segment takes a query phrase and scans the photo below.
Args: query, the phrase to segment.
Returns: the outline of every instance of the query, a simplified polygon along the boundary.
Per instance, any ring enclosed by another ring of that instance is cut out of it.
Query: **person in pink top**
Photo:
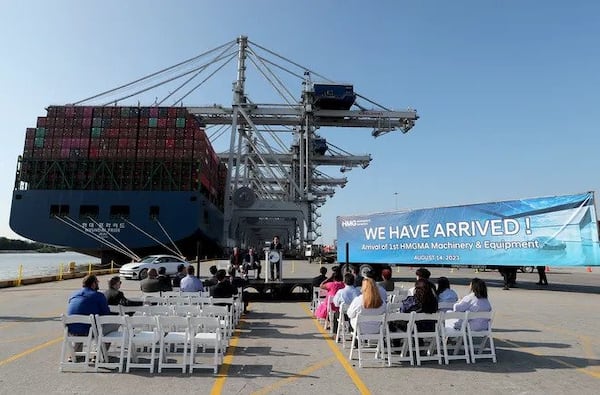
[[[345,287],[345,283],[343,281],[343,277],[341,272],[338,267],[338,270],[332,270],[332,275],[327,279],[322,282],[320,286],[321,289],[327,290],[327,294],[325,300],[320,303],[315,312],[315,316],[322,319],[326,318],[327,314],[327,306],[326,302],[328,299],[331,306],[331,311],[337,311],[340,309],[334,305],[332,301],[337,291]]]

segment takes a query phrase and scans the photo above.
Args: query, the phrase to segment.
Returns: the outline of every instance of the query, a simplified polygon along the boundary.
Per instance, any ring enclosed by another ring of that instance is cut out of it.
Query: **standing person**
[[[383,281],[378,282],[378,285],[382,286],[387,292],[393,291],[395,287],[395,284],[393,280],[391,280],[391,276],[392,274],[391,270],[386,268],[381,271],[381,276],[382,274]]]
[[[177,288],[181,287],[180,286],[181,279],[182,279],[186,276],[185,265],[180,263],[177,267],[177,272],[172,282],[172,287]]]
[[[536,284],[539,285],[548,285],[548,283],[546,273],[546,267],[544,266],[536,266],[537,272],[538,272],[539,280]]]
[[[257,270],[257,274],[256,279],[258,280],[260,279],[261,267],[260,259],[258,255],[253,248],[249,248],[248,253],[245,255],[244,260],[243,268],[244,276],[247,281],[248,277],[248,270]]]
[[[352,327],[356,328],[356,320],[359,314],[364,315],[378,315],[386,313],[386,305],[381,297],[374,280],[368,277],[363,279],[361,290],[361,294],[354,299],[350,305],[347,312],[348,317],[350,318]],[[363,322],[360,327],[361,333],[368,334],[378,333],[380,328],[379,326],[379,322]]]
[[[82,288],[71,295],[68,301],[67,315],[88,315],[92,314],[107,315],[111,314],[107,300],[104,294],[99,291],[99,281],[95,275],[87,275],[82,282]],[[81,323],[68,324],[68,330],[71,335],[78,336],[87,336],[90,329],[90,325]],[[83,343],[75,343],[72,349],[76,352],[82,351]]]
[[[503,290],[508,290],[516,285],[516,281],[518,266],[500,266],[498,270],[503,277],[504,285]]]
[[[166,275],[166,268],[162,265],[158,270],[158,278],[160,291],[171,291],[173,290],[171,281],[170,277]]]
[[[119,276],[114,276],[109,280],[108,284],[109,288],[104,292],[108,305],[139,306],[143,305],[143,301],[133,301],[126,298],[123,293],[120,289],[121,285],[121,280]]]
[[[271,280],[275,279],[280,281],[281,262],[281,258],[283,247],[280,241],[279,236],[274,236],[273,240],[270,245],[270,249],[278,253],[278,260],[271,260],[269,256],[270,266]]]
[[[230,257],[229,274],[233,275],[237,272],[241,272],[241,268],[243,263],[243,257],[238,247],[234,247],[232,253]]]
[[[147,278],[143,279],[140,283],[140,288],[142,292],[147,293],[160,292],[160,284],[158,278],[158,273],[155,268],[151,268],[148,272]]]
[[[180,285],[180,291],[187,292],[200,292],[204,290],[203,285],[199,278],[194,275],[195,271],[194,266],[190,265],[187,269],[187,276],[182,279]]]

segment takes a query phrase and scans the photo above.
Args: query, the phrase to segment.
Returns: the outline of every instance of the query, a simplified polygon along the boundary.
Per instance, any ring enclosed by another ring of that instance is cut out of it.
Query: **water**
[[[8,252],[4,253],[0,253],[0,280],[9,280],[18,278],[19,266],[23,265],[22,277],[30,277],[40,275],[50,275],[59,273],[59,269],[61,264],[63,265],[63,271],[67,271],[69,262],[74,262],[78,265],[89,264],[89,263],[96,264],[100,262],[99,258],[73,252],[55,253],[43,253],[27,252],[21,253]]]

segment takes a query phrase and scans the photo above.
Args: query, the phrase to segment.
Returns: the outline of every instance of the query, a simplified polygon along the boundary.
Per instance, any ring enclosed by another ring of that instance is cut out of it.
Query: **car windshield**
[[[153,262],[156,258],[155,256],[147,256],[149,257],[144,257],[141,261],[140,259],[140,263],[149,263]]]

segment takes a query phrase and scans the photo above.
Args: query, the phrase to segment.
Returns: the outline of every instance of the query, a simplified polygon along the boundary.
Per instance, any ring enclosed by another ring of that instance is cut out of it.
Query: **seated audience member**
[[[259,255],[255,252],[253,248],[250,248],[244,258],[243,269],[245,279],[248,279],[248,270],[256,270],[257,272],[256,279],[260,279],[261,268],[262,268],[260,261]]]
[[[120,289],[121,285],[121,280],[119,276],[115,276],[110,279],[108,283],[109,287],[104,293],[107,300],[108,305],[138,306],[144,305],[142,301],[132,301],[126,298],[123,293]]]
[[[88,315],[92,314],[105,315],[111,314],[105,295],[99,291],[99,282],[95,275],[84,276],[81,289],[73,293],[68,300],[67,315]],[[68,325],[68,330],[71,335],[78,336],[87,336],[91,326],[87,324],[74,323]],[[76,353],[83,349],[83,343],[74,342],[73,349]]]
[[[233,296],[238,294],[238,289],[227,279],[227,275],[226,270],[222,269],[217,271],[216,276],[217,280],[217,284],[210,287],[210,296],[217,298],[229,298]]]
[[[354,275],[351,273],[346,273],[344,276],[344,281],[345,287],[338,290],[333,298],[333,305],[339,308],[343,302],[347,308],[358,295],[361,293],[360,289],[354,286]],[[337,326],[339,315],[339,311],[334,312],[334,333],[337,332]],[[348,320],[348,316],[345,313],[345,319]]]
[[[194,266],[190,265],[187,269],[187,276],[182,279],[180,283],[180,291],[187,292],[199,292],[204,290],[203,285],[200,279],[194,275],[195,271]]]
[[[312,283],[313,287],[319,287],[323,281],[325,281],[327,278],[326,273],[327,275],[327,268],[324,266],[322,266],[319,270],[320,274],[312,279]]]
[[[453,311],[462,312],[468,311],[475,312],[481,311],[486,312],[492,311],[492,307],[488,299],[487,288],[486,283],[482,280],[477,278],[471,279],[470,288],[471,292],[460,300],[460,301],[454,304]],[[472,330],[483,330],[487,329],[488,323],[487,319],[480,318],[469,320]],[[460,321],[454,324],[455,328],[459,329],[461,324]]]
[[[158,278],[158,273],[155,268],[151,268],[147,273],[147,277],[140,282],[140,287],[141,291],[145,293],[160,292],[160,284]]]
[[[204,286],[205,288],[210,287],[217,284],[218,283],[217,276],[218,269],[216,265],[213,265],[209,267],[209,271],[211,275],[212,276],[204,281]]]
[[[177,272],[172,281],[172,287],[177,288],[181,287],[180,286],[181,279],[183,279],[186,275],[185,265],[180,263],[177,267]]]
[[[434,284],[429,280],[431,275],[431,273],[428,269],[421,267],[415,271],[416,279],[417,280],[423,279],[428,282],[429,282],[430,288],[435,297],[436,296],[435,291],[436,288]],[[409,296],[413,295],[415,288],[416,287],[413,287],[408,290],[408,294]]]
[[[345,287],[342,276],[341,271],[337,270],[332,270],[332,273],[329,279],[324,280],[320,286],[320,288],[327,291],[326,298],[321,301],[317,307],[315,313],[315,317],[323,319],[327,317],[327,300],[331,304],[330,308],[334,311],[338,311],[337,307],[333,305],[332,300],[335,295],[337,291]]]
[[[158,270],[158,279],[159,281],[160,291],[172,291],[172,285],[170,277],[166,275],[166,269],[164,266],[160,266]]]
[[[450,288],[450,284],[448,278],[444,277],[440,277],[437,282],[437,287],[436,291],[438,303],[454,303],[458,301],[458,296],[454,290]]]
[[[352,327],[355,328],[358,315],[378,315],[386,313],[386,306],[381,297],[380,293],[374,280],[368,277],[363,279],[361,290],[361,294],[354,299],[348,308],[347,314],[350,319]],[[363,322],[360,327],[361,333],[368,334],[379,333],[379,323],[375,322]]]
[[[376,283],[376,288],[377,288],[384,303],[385,304],[387,304],[387,292],[383,286],[378,283]],[[372,270],[369,270],[365,272],[366,277],[369,278],[374,279],[372,280],[376,281],[376,272]]]
[[[378,282],[378,285],[382,286],[385,290],[385,291],[389,292],[394,290],[395,284],[393,280],[391,280],[391,276],[392,274],[391,270],[386,268],[381,271],[381,276],[382,274],[383,281]]]
[[[437,299],[432,290],[430,284],[430,282],[422,278],[416,281],[414,289],[414,294],[404,299],[401,306],[400,311],[406,313],[410,312],[434,314],[438,312],[438,304]],[[435,321],[422,321],[417,323],[419,331],[433,331],[435,328]],[[399,322],[397,325],[397,329],[404,331],[406,330],[406,322]]]

